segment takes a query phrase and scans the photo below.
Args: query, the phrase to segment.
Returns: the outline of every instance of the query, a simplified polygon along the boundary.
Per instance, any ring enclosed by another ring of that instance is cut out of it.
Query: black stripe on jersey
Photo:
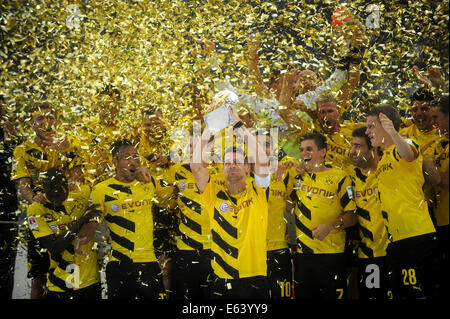
[[[180,194],[179,197],[180,200],[190,209],[199,214],[201,214],[201,205],[198,203]]]
[[[384,211],[380,212],[382,213],[382,217],[388,221],[388,213]]]
[[[128,239],[124,237],[120,236],[116,234],[110,230],[110,232],[111,240],[118,244],[119,245],[131,251],[134,251],[134,243],[132,242]]]
[[[411,143],[415,146],[418,151],[420,151],[419,145],[418,144],[413,141],[415,140],[411,140]]]
[[[104,217],[107,221],[115,224],[130,231],[135,232],[135,223],[127,219],[120,216],[114,216],[110,214],[108,214]]]
[[[370,231],[366,228],[359,224],[358,223],[359,227],[359,228],[361,232],[364,236],[364,237],[368,238],[372,241],[374,241],[372,232]]]
[[[298,216],[295,216],[295,222],[296,226],[299,230],[310,238],[313,239],[313,234],[311,230],[307,227],[299,220]]]
[[[105,197],[104,202],[115,201],[119,199],[110,196],[106,194],[105,193]]]
[[[181,166],[190,172],[192,172],[190,166],[190,164],[184,164]]]
[[[203,249],[203,245],[199,242],[189,237],[184,234],[180,234],[180,239],[187,245],[197,250],[201,250]]]
[[[307,218],[310,220],[311,220],[311,213],[310,209],[306,207],[303,203],[297,200],[297,204],[301,213]]]
[[[283,180],[283,182],[286,188],[287,188],[289,180],[289,174],[288,172]]]
[[[341,206],[343,208],[345,208],[350,201],[351,200],[347,192],[345,192],[345,193],[340,200]]]
[[[48,279],[51,283],[64,291],[71,291],[74,289],[72,288],[68,288],[65,281],[58,277],[54,274],[54,269],[48,273]]]
[[[237,239],[238,233],[237,228],[236,228],[230,224],[227,220],[220,215],[219,211],[215,208],[214,209],[214,220],[218,223],[220,227],[224,230],[231,236],[236,239]]]
[[[369,258],[374,258],[373,250],[367,246],[364,242],[360,242],[359,245],[359,247],[364,254]]]
[[[363,218],[368,221],[372,220],[370,219],[370,215],[369,211],[366,210],[358,206],[357,207],[356,212],[358,216],[359,216]]]
[[[220,255],[213,251],[211,251],[211,258],[227,273],[234,279],[238,279],[239,277],[239,271],[233,267],[227,264]]]
[[[74,245],[72,244],[70,244],[67,248],[66,246],[66,252],[67,250],[70,254],[74,255],[75,253]]]
[[[356,177],[358,177],[361,181],[365,183],[367,178],[368,177],[364,175],[359,168],[355,168],[354,170],[355,170]]]
[[[345,181],[347,177],[346,176],[338,183],[338,187],[337,192],[339,195],[342,186]]]
[[[177,173],[175,173],[175,180],[180,180],[185,179],[187,178]]]
[[[110,184],[107,186],[113,189],[124,193],[131,194],[132,194],[131,188],[128,186],[121,185],[119,184]]]
[[[301,241],[298,239],[295,241],[297,242],[297,246],[301,249],[302,253],[307,254],[312,254],[315,252],[312,249],[307,246]]]
[[[397,152],[395,148],[392,153],[393,155],[393,156],[398,163],[399,161],[399,160],[396,154],[397,154]]]
[[[233,197],[225,192],[221,190],[216,195],[216,197],[227,201],[229,200],[232,201],[234,205],[237,205],[237,201],[236,198]]]
[[[114,249],[112,249],[112,251],[111,255],[115,258],[122,262],[126,262],[131,263],[134,261],[131,258],[118,251]]]
[[[223,251],[232,257],[236,259],[238,258],[238,249],[230,245],[224,240],[220,236],[220,235],[213,230],[211,230],[212,236],[212,241],[218,245]]]
[[[192,219],[188,217],[180,210],[180,218],[182,223],[187,227],[193,231],[201,235],[202,231],[201,229],[201,225]]]

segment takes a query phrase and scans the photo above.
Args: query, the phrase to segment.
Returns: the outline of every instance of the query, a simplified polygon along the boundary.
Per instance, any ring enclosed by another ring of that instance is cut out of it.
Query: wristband
[[[249,55],[248,60],[252,61],[256,61],[260,58],[257,56],[255,58],[251,58]]]

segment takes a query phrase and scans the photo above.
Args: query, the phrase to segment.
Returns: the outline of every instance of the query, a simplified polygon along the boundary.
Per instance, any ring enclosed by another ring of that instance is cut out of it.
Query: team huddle
[[[347,299],[356,294],[359,299],[439,298],[447,286],[448,254],[445,245],[448,235],[448,120],[449,108],[448,93],[434,94],[431,88],[418,88],[411,97],[412,120],[401,117],[396,107],[383,103],[371,105],[360,122],[342,120],[341,115],[351,107],[351,95],[358,85],[362,36],[356,32],[350,41],[347,63],[339,67],[322,86],[313,71],[292,69],[276,74],[267,88],[258,68],[259,39],[253,36],[248,40],[249,77],[255,86],[255,95],[239,95],[240,104],[229,106],[233,123],[225,130],[212,133],[203,121],[200,133],[192,129],[184,147],[189,155],[184,162],[173,163],[173,145],[159,105],[142,109],[141,124],[133,131],[121,131],[117,117],[120,107],[120,90],[110,86],[98,92],[99,114],[86,125],[79,136],[56,136],[58,113],[49,103],[34,103],[30,108],[35,135],[14,148],[11,177],[16,183],[21,201],[26,203],[26,218],[29,270],[28,276],[32,279],[32,298],[187,299],[249,298],[254,299]],[[263,113],[270,118],[278,133],[258,124],[258,116]],[[328,89],[337,87],[339,94],[332,94]]]

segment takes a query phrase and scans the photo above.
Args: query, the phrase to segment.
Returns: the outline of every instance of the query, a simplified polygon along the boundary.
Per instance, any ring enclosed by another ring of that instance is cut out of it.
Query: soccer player
[[[54,167],[58,167],[67,171],[72,164],[75,164],[76,152],[75,144],[66,136],[59,138],[56,133],[55,129],[58,123],[56,110],[47,102],[36,102],[31,105],[29,109],[32,119],[32,127],[35,135],[26,140],[14,149],[11,176],[11,180],[16,181],[18,192],[19,190],[19,199],[25,201],[28,205],[37,202],[45,204],[46,200],[42,190],[42,180],[40,173]],[[32,278],[31,293],[31,299],[39,299],[43,297],[47,271],[49,266],[49,259],[48,254],[35,245],[35,240],[30,232],[29,234],[28,247],[28,256],[30,264],[28,276]]]
[[[280,108],[278,112],[288,125],[291,132],[300,136],[312,131],[313,125],[318,132],[322,133],[327,139],[328,147],[325,162],[330,165],[337,168],[345,169],[346,166],[351,165],[351,158],[349,153],[351,146],[352,137],[351,134],[353,130],[362,125],[362,124],[345,121],[340,121],[341,110],[336,99],[333,94],[325,91],[320,94],[315,100],[317,107],[316,115],[317,119],[317,126],[311,122],[307,122],[296,116],[286,108]],[[288,84],[294,81],[289,72],[284,83],[280,99],[280,104],[289,106],[289,96],[293,93]]]
[[[167,184],[169,179],[170,171],[172,164],[169,157],[169,152],[172,143],[168,136],[168,126],[159,107],[155,105],[148,105],[142,112],[141,125],[136,131],[135,135],[139,153],[145,166],[152,172],[155,177],[155,182],[159,183],[166,192],[164,196],[168,198],[172,196],[174,189],[171,185]],[[172,254],[175,247],[176,215],[166,207],[155,206],[153,206],[154,216],[159,222],[154,230],[158,235],[155,237],[162,242],[155,242],[155,246],[156,252],[160,265],[163,269],[163,278],[166,291],[172,290],[171,285]],[[177,204],[173,202],[173,207]]]
[[[436,130],[433,126],[431,104],[434,99],[433,94],[428,90],[423,88],[419,88],[411,95],[411,103],[412,105],[411,112],[413,119],[413,124],[400,130],[399,134],[406,138],[410,138],[417,142],[422,150],[422,154],[429,159],[432,158],[432,151],[428,150],[429,146],[436,140]]]
[[[269,286],[270,298],[292,298],[292,269],[293,265],[291,252],[289,248],[289,241],[287,227],[287,220],[286,216],[287,202],[290,193],[289,184],[290,177],[296,175],[296,160],[286,155],[282,149],[278,154],[278,158],[273,158],[275,150],[271,135],[266,131],[257,131],[256,135],[261,137],[266,149],[266,152],[274,165],[271,165],[271,176],[270,185],[268,191],[268,208],[269,206],[267,237],[267,275]]]
[[[53,168],[44,172],[43,189],[46,199],[44,203],[35,202],[28,207],[27,214],[28,226],[37,240],[50,254],[51,262],[47,277],[47,298],[54,299],[101,299],[101,289],[96,250],[93,249],[94,240],[86,244],[84,256],[74,253],[74,239],[82,226],[101,212],[93,210],[85,214],[88,205],[90,190],[89,186],[84,185],[78,190],[69,193],[67,178],[62,171]]]
[[[201,203],[200,193],[197,188],[195,178],[190,166],[189,162],[181,162],[171,166],[169,175],[168,182],[176,187],[178,194],[177,199],[179,220],[176,239],[176,249],[173,254],[173,263],[171,280],[172,286],[172,293],[169,298],[180,299],[207,299],[210,295],[209,287],[212,280],[211,255],[211,234],[209,217],[205,208]],[[193,152],[193,138],[191,135],[189,151]],[[213,171],[206,167],[212,175]]]
[[[325,165],[325,160],[327,149],[326,138],[318,132],[305,134],[301,138],[300,151],[302,162],[304,166],[304,173],[297,174],[292,180],[293,190],[290,196],[295,205],[295,219],[297,239],[297,252],[294,258],[295,280],[295,299],[302,299],[314,298],[339,299],[346,298],[346,269],[344,249],[345,249],[346,235],[345,228],[355,225],[357,218],[355,213],[356,207],[353,197],[352,183],[350,177],[342,170],[335,168],[330,168]]]
[[[424,177],[431,176],[437,173],[437,179],[429,182],[434,186],[435,193],[434,208],[434,217],[435,225],[438,237],[438,242],[441,261],[441,267],[440,280],[441,286],[440,290],[445,294],[449,286],[449,280],[448,269],[449,263],[448,259],[449,253],[448,245],[449,235],[449,191],[448,187],[449,183],[449,142],[448,138],[449,132],[449,101],[448,94],[443,94],[441,97],[437,106],[433,111],[432,116],[433,123],[442,139],[438,139],[433,148],[434,160],[431,162],[424,160]]]
[[[327,79],[323,85],[320,85],[316,74],[310,70],[305,70],[301,71],[294,69],[287,71],[293,75],[290,85],[290,92],[287,96],[284,91],[286,76],[278,74],[270,79],[270,87],[274,89],[276,98],[275,103],[269,99],[273,98],[269,88],[264,84],[258,65],[258,51],[260,47],[260,38],[258,33],[256,36],[251,36],[248,41],[249,54],[248,59],[249,78],[255,88],[255,93],[261,98],[265,98],[264,105],[269,114],[275,112],[276,116],[272,116],[274,122],[280,116],[287,126],[288,132],[282,142],[282,146],[288,155],[299,159],[298,148],[298,135],[303,135],[310,129],[309,125],[302,130],[303,123],[309,123],[290,110],[293,108],[305,110],[314,120],[321,111],[315,109],[319,106],[316,101],[319,95],[332,88],[339,90],[337,99],[339,102],[339,109],[335,109],[337,114],[339,110],[344,110],[348,108],[352,90],[357,87],[359,80],[359,68],[360,58],[352,58],[342,69],[338,69]],[[362,29],[356,29],[353,33],[351,38],[349,50],[352,57],[356,55],[361,56],[361,52],[357,53],[353,51],[359,51],[364,38],[364,34]],[[348,143],[345,145],[337,145],[338,149],[328,149],[329,156],[339,152],[343,152],[349,148],[351,143],[351,134],[352,128],[348,135]],[[335,132],[327,132],[326,127],[323,132],[331,134]],[[338,138],[342,133],[334,135]],[[331,116],[331,114],[323,114],[325,116]],[[278,71],[273,73],[282,73]]]
[[[366,128],[362,127],[353,131],[353,140],[352,147],[350,151],[354,166],[348,168],[349,175],[352,179],[354,186],[354,195],[357,207],[356,211],[358,218],[358,227],[361,240],[358,245],[359,269],[359,287],[358,291],[359,299],[365,300],[370,299],[385,299],[387,293],[385,279],[385,264],[386,248],[388,243],[387,234],[381,212],[381,207],[377,199],[378,193],[378,188],[375,174],[380,155],[378,150],[372,147],[370,140],[365,133]]]
[[[436,258],[437,240],[435,228],[432,222],[422,188],[425,180],[422,171],[423,157],[420,153],[419,146],[412,140],[406,140],[397,133],[401,123],[401,119],[397,110],[389,104],[373,107],[367,114],[366,123],[367,128],[366,133],[369,137],[373,147],[380,147],[383,151],[375,175],[378,181],[379,196],[381,203],[382,214],[387,228],[389,243],[387,248],[386,261],[393,298],[416,298],[431,297],[435,290]]]
[[[163,199],[156,198],[160,193],[160,185],[152,177],[150,183],[139,182],[136,177],[139,166],[139,157],[137,151],[129,140],[119,140],[113,143],[111,153],[116,171],[115,176],[95,185],[91,193],[92,204],[97,206],[101,211],[109,229],[111,240],[111,254],[106,269],[107,294],[109,299],[133,299],[137,298],[156,299],[165,297],[164,289],[160,270],[155,253],[153,231],[155,222],[152,213],[152,207],[156,202],[162,204]],[[79,239],[75,247],[77,251],[93,236],[99,221],[91,220],[79,235]]]
[[[223,158],[223,174],[211,175],[203,164],[207,158],[205,149],[201,149],[203,144],[198,137],[194,137],[194,158],[190,164],[198,189],[201,193],[201,201],[208,214],[211,228],[211,264],[215,276],[211,285],[211,298],[252,298],[265,299],[269,297],[267,278],[267,245],[266,241],[268,210],[266,190],[270,182],[270,177],[268,160],[264,147],[257,147],[257,140],[244,126],[233,107],[234,133],[241,137],[245,135],[248,139],[249,154],[255,161],[254,178],[249,176],[250,170],[250,164],[244,150],[239,147],[233,146],[226,149]],[[205,143],[209,141],[210,133],[206,127],[201,137]]]

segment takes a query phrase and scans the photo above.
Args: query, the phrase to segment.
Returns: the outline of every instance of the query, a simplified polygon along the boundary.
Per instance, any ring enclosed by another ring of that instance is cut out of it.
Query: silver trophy
[[[239,101],[238,96],[233,91],[227,90],[222,90],[215,95],[212,100],[212,103],[209,108],[210,109],[214,108],[214,110],[204,115],[204,118],[206,125],[213,135],[226,127],[233,124],[232,113],[229,106],[237,106]]]

